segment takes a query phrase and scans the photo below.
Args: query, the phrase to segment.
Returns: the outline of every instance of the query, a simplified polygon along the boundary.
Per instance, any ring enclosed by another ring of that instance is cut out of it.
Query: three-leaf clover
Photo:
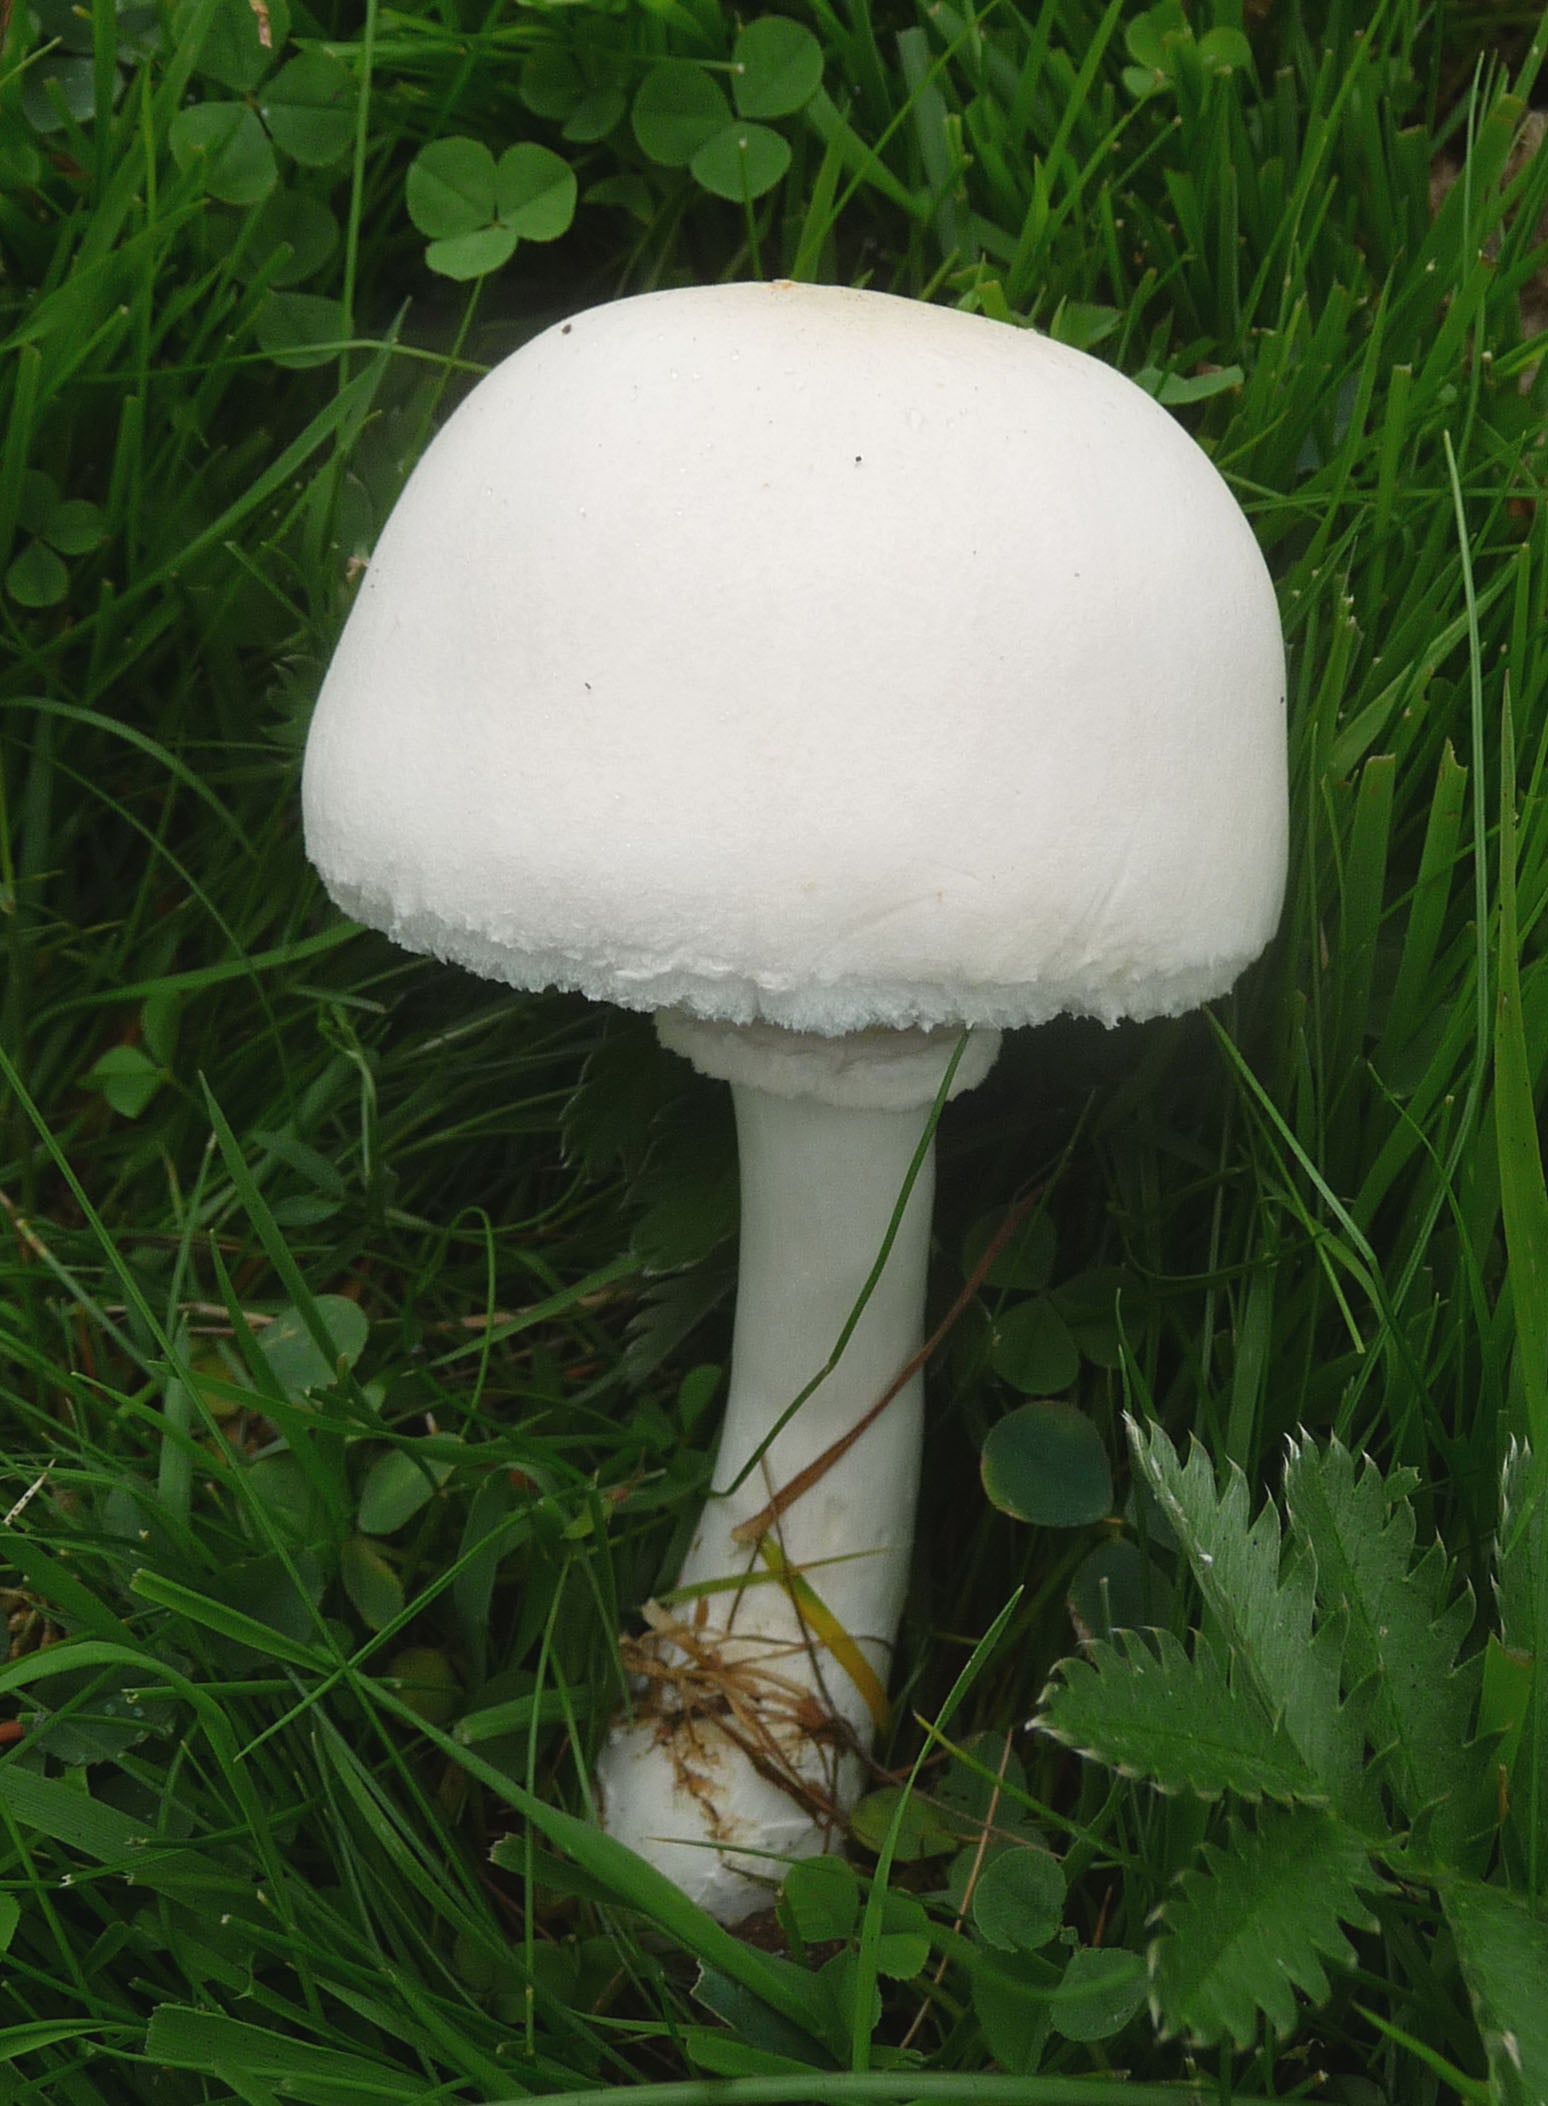
[[[1175,87],[1181,69],[1192,60],[1205,75],[1218,75],[1252,67],[1251,45],[1241,30],[1227,27],[1213,28],[1196,40],[1179,0],[1162,0],[1133,20],[1125,30],[1125,45],[1134,64],[1124,69],[1124,83],[1138,99]]]
[[[732,89],[730,102],[718,81],[703,66],[687,60],[667,59],[650,68],[635,95],[631,115],[636,141],[647,157],[661,167],[687,168],[699,186],[734,203],[749,202],[776,186],[790,165],[791,147],[783,135],[760,120],[792,115],[804,108],[821,86],[824,56],[816,39],[805,27],[782,17],[763,17],[747,25],[736,38],[730,69]]]
[[[546,242],[560,238],[572,223],[577,199],[576,175],[559,155],[533,141],[509,147],[498,160],[482,142],[460,136],[433,142],[416,157],[407,174],[407,204],[415,227],[430,240],[425,259],[431,269],[458,282],[474,279],[502,267],[514,253],[519,240]]]
[[[354,77],[343,63],[321,51],[301,52],[270,72],[290,30],[286,0],[266,0],[260,9],[247,0],[226,0],[214,12],[194,70],[241,99],[204,99],[180,109],[169,128],[168,143],[178,169],[199,168],[206,191],[222,203],[249,207],[270,195],[279,179],[275,148],[305,167],[330,167],[348,151],[355,134],[357,99]]]
[[[64,499],[54,478],[39,469],[24,476],[18,509],[18,522],[30,537],[8,568],[5,581],[7,593],[24,607],[46,608],[63,600],[68,586],[68,573],[62,557],[82,555],[99,546],[106,534],[100,507],[86,499]]]

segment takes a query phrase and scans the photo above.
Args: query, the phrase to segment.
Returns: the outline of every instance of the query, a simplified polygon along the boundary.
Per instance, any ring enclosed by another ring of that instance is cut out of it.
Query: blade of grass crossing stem
[[[779,1546],[766,1537],[759,1543],[760,1555],[788,1592],[802,1626],[810,1630],[840,1664],[864,1700],[870,1716],[878,1731],[885,1729],[889,1710],[886,1692],[855,1641],[823,1601],[802,1572],[789,1564]]]
[[[735,1479],[725,1489],[725,1496],[736,1492],[758,1466],[776,1440],[812,1395],[836,1369],[885,1268],[919,1176],[929,1156],[944,1106],[948,1100],[971,1033],[963,1030],[952,1053],[933,1102],[921,1139],[910,1161],[874,1263],[826,1361],[778,1417],[761,1443],[754,1448]]]
[[[930,1726],[894,1809],[878,1858],[861,1925],[856,1958],[851,2040],[851,2069],[858,2072],[870,2066],[871,2029],[869,2018],[877,1975],[877,1958],[883,1930],[888,1879],[912,1792],[920,1771],[934,1744],[934,1737],[942,1733],[994,1649],[1020,1601],[1023,1590],[1018,1585],[973,1650]]]
[[[1494,1048],[1495,1123],[1502,1213],[1521,1384],[1539,1497],[1548,1467],[1548,1188],[1545,1183],[1522,1006],[1517,940],[1515,865],[1517,835],[1512,714],[1507,696],[1501,735],[1500,847],[1497,989]]]

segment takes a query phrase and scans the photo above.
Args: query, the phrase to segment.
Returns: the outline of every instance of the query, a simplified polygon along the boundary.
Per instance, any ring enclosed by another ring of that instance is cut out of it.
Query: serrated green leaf
[[[710,1108],[695,1106],[668,1120],[659,1121],[651,1150],[630,1194],[641,1207],[634,1230],[633,1250],[650,1271],[665,1271],[699,1264],[721,1243],[735,1235],[738,1217],[738,1179],[734,1131],[726,1106],[716,1101]]]
[[[503,153],[495,169],[496,212],[501,223],[522,239],[543,242],[559,239],[571,226],[577,201],[577,182],[572,168],[559,155],[536,143],[522,142]]]
[[[1445,1882],[1439,1890],[1491,2069],[1492,2095],[1503,2106],[1540,2106],[1548,2096],[1548,1920],[1532,1915],[1520,1900],[1496,1887],[1465,1879]]]
[[[1233,1821],[1224,1847],[1204,1846],[1204,1869],[1185,1871],[1160,1913],[1163,1928],[1151,1949],[1152,2000],[1165,2029],[1205,2045],[1227,2040],[1244,2049],[1253,2044],[1262,2014],[1283,2040],[1297,2025],[1296,1991],[1318,2005],[1330,1994],[1325,1963],[1347,1968],[1356,1956],[1340,1925],[1369,1928],[1374,1921],[1361,1896],[1382,1886],[1361,1837],[1327,1812],[1305,1807],[1263,1809],[1254,1828]]]
[[[208,194],[225,203],[243,207],[261,202],[276,185],[278,170],[272,147],[256,114],[244,104],[231,102],[204,102],[179,110],[168,131],[168,144],[179,170],[196,169]]]
[[[1343,1617],[1346,1687],[1366,1684],[1367,1728],[1407,1820],[1424,1824],[1429,1843],[1444,1860],[1461,1866],[1471,1845],[1487,1836],[1490,1825],[1483,1764],[1466,1756],[1478,1695],[1478,1659],[1459,1669],[1457,1654],[1472,1621],[1471,1601],[1450,1588],[1445,1559],[1438,1546],[1414,1562],[1415,1521],[1404,1484],[1389,1485],[1369,1458],[1358,1471],[1351,1453],[1335,1440],[1320,1446],[1303,1439],[1291,1443],[1283,1493],[1292,1526],[1315,1559],[1317,1591],[1323,1614]]]
[[[672,59],[659,63],[647,73],[635,95],[631,113],[636,142],[649,159],[666,168],[686,167],[700,148],[724,129],[732,116],[725,95],[714,79],[699,66],[687,60]]]
[[[743,203],[768,193],[783,177],[791,162],[791,147],[782,134],[758,123],[742,121],[729,124],[704,143],[691,157],[690,172],[701,187],[733,203]]]
[[[1247,1482],[1235,1464],[1229,1465],[1224,1490],[1218,1490],[1210,1458],[1195,1440],[1185,1466],[1159,1426],[1146,1429],[1128,1420],[1133,1457],[1185,1556],[1239,1674],[1248,1676],[1270,1716],[1277,1720],[1334,1808],[1366,1813],[1370,1797],[1363,1778],[1365,1742],[1356,1719],[1341,1703],[1339,1634],[1334,1626],[1316,1629],[1313,1567],[1309,1554],[1299,1551],[1282,1561],[1281,1519],[1271,1503],[1250,1523]]]
[[[1518,1835],[1527,1862],[1548,1863],[1548,1511],[1536,1480],[1531,1448],[1513,1441],[1502,1470],[1500,1522],[1495,1554],[1495,1586],[1500,1618],[1500,1641],[1522,1663],[1525,1683],[1508,1768],[1510,1827]]]
[[[1085,1658],[1065,1659],[1044,1697],[1037,1725],[1065,1744],[1127,1775],[1144,1777],[1164,1791],[1185,1792],[1212,1799],[1228,1791],[1248,1799],[1320,1802],[1326,1795],[1288,1734],[1271,1716],[1260,1695],[1243,1677],[1228,1678],[1212,1646],[1200,1636],[1191,1657],[1172,1634],[1161,1630],[1150,1637],[1120,1632],[1116,1646],[1097,1640]]]

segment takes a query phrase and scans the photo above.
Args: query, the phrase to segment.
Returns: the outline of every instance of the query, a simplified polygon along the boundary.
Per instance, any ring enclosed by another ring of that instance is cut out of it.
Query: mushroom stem
[[[874,1732],[885,1716],[887,1674],[908,1579],[921,1442],[923,1380],[918,1367],[934,1180],[933,1145],[920,1149],[957,1041],[955,1034],[869,1033],[834,1042],[673,1022],[662,1035],[705,1068],[732,1081],[741,1166],[741,1251],[730,1392],[712,1490],[667,1610],[651,1605],[646,1636],[623,1647],[638,1693],[632,1717],[616,1725],[598,1766],[605,1824],[724,1921],[735,1921],[767,1900],[787,1860],[839,1847]],[[993,1059],[993,1034],[956,1071],[964,1087]]]

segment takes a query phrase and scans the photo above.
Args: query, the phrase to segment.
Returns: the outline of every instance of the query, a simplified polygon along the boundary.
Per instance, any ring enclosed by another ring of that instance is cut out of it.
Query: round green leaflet
[[[355,133],[356,99],[353,76],[340,62],[320,52],[306,52],[289,61],[270,82],[259,104],[273,140],[281,149],[302,165],[321,167],[335,163],[348,151]]]
[[[1061,1865],[1048,1851],[1028,1846],[1000,1852],[986,1863],[973,1893],[972,1909],[975,1926],[985,1941],[1001,1950],[1035,1951],[1056,1936],[1062,1920],[1066,1888]]]
[[[219,0],[208,17],[209,26],[200,46],[195,67],[197,74],[241,95],[250,92],[265,75],[289,37],[290,13],[286,0],[267,0],[260,10],[249,0]]]
[[[734,203],[744,203],[765,194],[781,180],[791,162],[791,147],[781,134],[761,124],[741,123],[726,126],[692,156],[689,170],[701,187]]]
[[[260,346],[276,363],[294,370],[323,364],[337,355],[337,347],[346,334],[344,310],[338,301],[302,292],[275,291],[258,314],[254,332]]]
[[[432,270],[457,282],[464,282],[486,275],[499,268],[510,259],[517,245],[517,237],[511,229],[498,225],[492,225],[444,240],[433,242],[426,251],[426,262]]]
[[[981,1453],[981,1474],[987,1496],[996,1507],[1022,1521],[1050,1527],[1082,1527],[1103,1519],[1111,1509],[1113,1490],[1106,1450],[1094,1425],[1072,1405],[1058,1400],[1040,1399],[1024,1404],[992,1428]]]
[[[1069,2041],[1099,2041],[1115,2035],[1136,2012],[1147,1994],[1146,1964],[1139,1954],[1120,1948],[1083,1947],[1071,1954],[1058,1994],[1049,2008],[1055,2029]]]
[[[997,1375],[1025,1394],[1048,1397],[1072,1386],[1079,1372],[1080,1352],[1066,1322],[1048,1298],[1039,1296],[1015,1304],[994,1319],[991,1336],[991,1363]]]
[[[748,24],[737,37],[733,53],[732,92],[739,114],[751,120],[792,115],[805,107],[822,83],[823,52],[816,38],[802,25],[783,16],[765,16]]]
[[[323,1354],[299,1310],[287,1305],[259,1335],[259,1345],[270,1371],[286,1395],[295,1399],[313,1388],[327,1387],[338,1379],[340,1363],[351,1368],[365,1347],[369,1334],[369,1322],[357,1304],[345,1297],[327,1294],[314,1297],[314,1310],[336,1354],[332,1362]]]
[[[406,196],[410,217],[418,231],[435,241],[449,240],[488,226],[496,217],[495,160],[488,148],[478,141],[458,136],[432,142],[419,153],[407,171]]]
[[[731,113],[725,95],[715,81],[697,65],[685,60],[667,60],[653,67],[643,80],[633,100],[632,121],[637,143],[649,159],[664,167],[686,167],[695,155],[729,124]]]
[[[369,1536],[387,1536],[396,1533],[426,1505],[453,1470],[452,1462],[442,1457],[428,1461],[405,1449],[390,1449],[373,1460],[362,1485],[357,1515],[358,1527]]]
[[[1053,1222],[1046,1212],[1037,1211],[1020,1220],[995,1254],[983,1275],[983,1286],[1034,1292],[1046,1287],[1054,1268],[1056,1240]],[[966,1279],[973,1276],[991,1244],[1004,1228],[1004,1214],[994,1212],[978,1218],[964,1240],[961,1268]]]
[[[541,242],[556,240],[566,232],[573,220],[577,198],[577,181],[573,170],[559,155],[538,144],[524,141],[508,149],[500,158],[495,171],[496,217],[519,238]]]
[[[627,114],[628,100],[624,90],[616,85],[605,85],[589,90],[576,104],[563,124],[562,135],[567,141],[579,144],[597,143],[612,132]]]
[[[1071,1578],[1065,1602],[1083,1643],[1098,1638],[1110,1641],[1115,1630],[1144,1628],[1166,1622],[1170,1601],[1170,1587],[1164,1575],[1134,1542],[1117,1536],[1101,1543],[1086,1557]]]
[[[402,1583],[396,1570],[377,1543],[357,1533],[346,1539],[340,1550],[340,1576],[351,1602],[367,1627],[373,1630],[383,1630],[401,1614],[404,1604]]]
[[[303,192],[280,188],[269,197],[254,221],[247,224],[247,237],[233,266],[245,280],[262,274],[271,287],[282,288],[297,285],[326,263],[338,244],[340,231],[337,219],[322,200]],[[240,239],[244,223],[237,221],[229,226],[228,250]],[[289,257],[275,263],[275,252],[287,248]]]
[[[39,541],[28,542],[6,571],[6,590],[19,605],[37,609],[55,605],[64,597],[68,584],[68,573],[56,554]]]
[[[244,104],[217,101],[194,104],[178,112],[169,129],[168,139],[173,158],[180,171],[199,168],[206,191],[221,202],[240,206],[258,204],[275,186],[278,172],[273,149],[256,114]]]
[[[546,45],[531,52],[522,65],[518,93],[530,112],[551,122],[563,123],[586,92],[586,81],[568,51],[557,45]]]

